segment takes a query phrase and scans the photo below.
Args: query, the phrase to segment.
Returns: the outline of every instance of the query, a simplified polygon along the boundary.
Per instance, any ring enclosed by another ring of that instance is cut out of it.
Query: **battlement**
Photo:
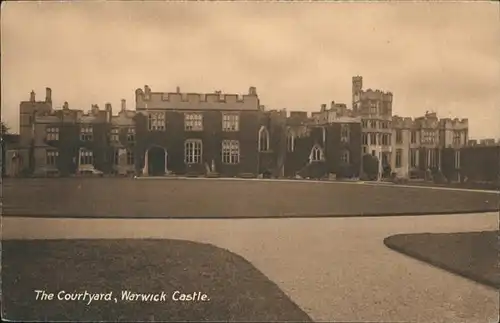
[[[45,114],[35,116],[35,123],[58,123],[62,121],[62,118],[60,113],[58,112],[60,111],[50,111],[52,112],[44,113]]]
[[[133,110],[125,110],[124,100],[122,100],[122,109],[117,114],[113,115],[112,111],[112,107],[110,103],[106,103],[104,109],[100,109],[97,104],[92,104],[90,109],[86,111],[79,109],[70,109],[68,102],[64,102],[63,107],[39,112],[35,117],[35,123],[58,123],[62,122],[66,123],[69,122],[78,123],[107,122],[112,122],[114,120],[133,119],[137,112]],[[122,121],[114,121],[119,123]]]
[[[456,118],[452,119],[450,118],[444,118],[439,120],[440,127],[448,129],[464,129],[468,128],[469,124],[467,118],[461,118],[463,119]]]
[[[427,113],[423,116],[413,118],[409,117],[403,117],[396,115],[392,117],[392,126],[396,128],[435,128],[455,130],[466,129],[468,128],[468,119],[464,118],[463,119],[455,118],[453,119],[449,118],[445,118],[439,119],[436,112],[425,112]]]
[[[403,117],[396,115],[392,117],[392,127],[397,128],[411,128],[415,126],[415,121],[413,118],[409,117]]]
[[[139,88],[135,91],[136,97],[137,110],[153,109],[180,110],[201,109],[206,109],[215,110],[219,109],[224,110],[259,110],[259,101],[255,87],[250,87],[248,94],[222,94],[221,90],[213,93],[182,93],[178,87],[177,92],[151,92],[151,89],[146,85],[144,90]]]
[[[360,93],[360,100],[379,100],[381,101],[392,102],[393,98],[393,96],[392,92],[386,92],[376,89],[377,90],[370,89],[366,89],[368,90],[362,91]]]

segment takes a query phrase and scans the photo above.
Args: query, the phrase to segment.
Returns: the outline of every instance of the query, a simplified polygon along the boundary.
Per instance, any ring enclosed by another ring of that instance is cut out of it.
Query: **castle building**
[[[367,153],[378,157],[382,169],[388,166],[402,177],[423,177],[427,171],[442,171],[450,180],[461,181],[465,175],[470,178],[489,178],[495,175],[481,175],[470,160],[474,145],[484,147],[497,147],[494,141],[468,142],[468,119],[438,118],[437,114],[427,112],[424,116],[411,118],[393,115],[393,93],[376,90],[363,90],[363,78],[355,75],[352,79],[352,109],[343,103],[322,104],[320,110],[311,114],[302,111],[268,110],[261,103],[255,87],[250,87],[246,94],[224,94],[220,91],[202,94],[181,92],[179,88],[174,92],[153,92],[147,85],[135,91],[135,109],[128,110],[124,99],[117,114],[113,114],[112,105],[106,102],[104,110],[94,103],[88,112],[70,108],[67,102],[59,109],[52,108],[52,91],[47,87],[45,101],[37,101],[33,90],[29,100],[20,102],[20,136],[3,155],[10,174],[59,174],[63,176],[96,170],[105,174],[126,175],[202,175],[225,176],[321,177],[327,174],[335,174],[339,177],[359,177],[362,172],[362,157]],[[496,148],[490,148],[484,155],[495,161]]]
[[[352,79],[352,107],[354,115],[361,118],[362,130],[362,150],[363,154],[370,154],[379,158],[382,162],[382,166],[393,164],[394,157],[393,154],[393,144],[394,140],[392,126],[392,106],[393,94],[390,92],[386,92],[371,89],[363,90],[363,78],[355,75]]]
[[[444,148],[450,148],[454,152],[446,151],[446,163],[451,158],[448,154],[453,154],[453,159],[460,160],[460,148],[466,146],[468,139],[468,119],[453,119],[447,118],[439,119],[436,114],[427,112],[424,116],[413,118],[394,115],[392,105],[394,95],[390,92],[385,92],[378,90],[363,90],[363,78],[355,75],[352,79],[352,105],[354,115],[361,118],[363,135],[362,139],[363,149],[363,154],[371,154],[378,157],[383,166],[390,166],[393,171],[403,177],[421,177],[422,172],[429,170],[442,170]]]
[[[201,94],[195,93],[181,93],[179,88],[176,92],[152,92],[148,85],[144,89],[136,89],[136,137],[136,165],[147,175],[177,174],[215,172],[233,176],[243,173],[257,173],[259,157],[258,144],[259,131],[262,125],[264,114],[260,107],[255,87],[250,88],[248,94],[242,95],[214,93]]]
[[[291,112],[287,122],[287,153],[285,173],[286,178],[298,174],[304,177],[318,177],[313,174],[334,174],[338,177],[359,177],[361,168],[361,118],[352,117],[350,111],[344,109],[346,105],[337,105],[333,103],[328,111],[326,105],[322,105],[320,112],[312,113],[310,118],[305,112]],[[311,176],[300,174],[311,174]]]
[[[154,92],[147,86],[136,90],[135,110],[128,110],[123,99],[120,110],[115,116],[109,103],[101,110],[95,103],[87,113],[82,110],[70,109],[67,101],[60,109],[53,109],[48,88],[46,101],[36,103],[33,92],[29,101],[21,102],[20,117],[22,121],[20,144],[16,149],[16,154],[24,154],[29,163],[23,165],[25,172],[37,175],[59,174],[64,176],[96,170],[105,174],[182,175],[258,176],[291,177],[301,174],[305,177],[320,177],[330,173],[338,173],[342,176],[359,176],[361,153],[361,128],[359,119],[346,116],[346,105],[331,105],[340,112],[319,111],[327,117],[320,120],[305,113],[267,110],[260,103],[255,87],[251,87],[245,95],[214,93],[181,93],[179,88],[174,92]]]

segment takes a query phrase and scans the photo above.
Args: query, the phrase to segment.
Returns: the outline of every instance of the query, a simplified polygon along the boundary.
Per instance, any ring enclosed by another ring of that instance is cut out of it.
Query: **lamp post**
[[[380,141],[378,141],[377,149],[378,151],[377,155],[378,159],[378,169],[377,180],[381,182],[383,170],[382,164],[383,160],[382,155],[382,146],[380,145]],[[381,138],[376,138],[379,139]]]

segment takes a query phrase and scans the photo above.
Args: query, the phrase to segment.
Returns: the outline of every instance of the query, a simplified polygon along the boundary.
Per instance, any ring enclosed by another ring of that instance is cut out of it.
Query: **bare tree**
[[[0,133],[2,136],[9,133],[9,129],[10,130],[8,126],[2,121],[0,123],[1,133]]]

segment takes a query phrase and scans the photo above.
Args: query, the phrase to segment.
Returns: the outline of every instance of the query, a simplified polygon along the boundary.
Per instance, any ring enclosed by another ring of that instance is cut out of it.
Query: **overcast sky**
[[[394,92],[393,114],[416,117],[432,109],[442,117],[470,118],[470,137],[500,137],[500,12],[498,4],[492,2],[470,3],[319,3],[246,2],[240,3],[216,2],[100,2],[62,3],[42,2],[3,3],[1,21],[1,90],[2,118],[17,132],[19,101],[28,100],[32,88],[41,101],[45,96],[45,87],[52,87],[54,106],[59,107],[68,100],[70,108],[88,110],[94,102],[103,108],[106,102],[111,102],[115,111],[119,109],[121,98],[125,98],[129,108],[134,108],[134,90],[147,84],[154,91],[174,91],[177,85],[184,92],[211,92],[217,89],[227,93],[247,93],[249,86],[256,86],[262,103],[269,109],[316,111],[321,104],[333,101],[351,104],[351,76],[363,75],[365,87]]]

